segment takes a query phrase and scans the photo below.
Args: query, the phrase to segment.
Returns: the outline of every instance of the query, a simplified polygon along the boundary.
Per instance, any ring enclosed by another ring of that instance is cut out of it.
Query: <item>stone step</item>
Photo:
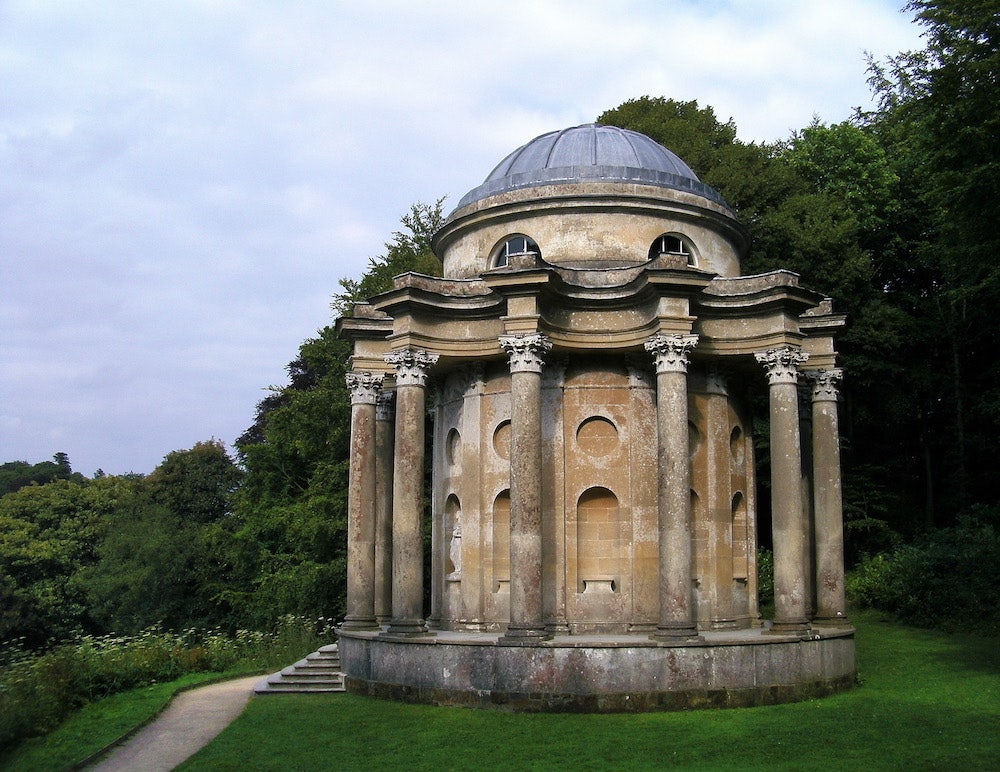
[[[305,673],[301,671],[289,673],[283,671],[267,677],[272,683],[292,681],[298,683],[309,683],[317,681],[343,682],[344,676],[339,673]]]
[[[301,660],[259,681],[254,688],[255,694],[294,693],[324,693],[345,691],[340,665],[339,654],[336,644],[331,644],[322,647]]]
[[[304,674],[317,675],[331,675],[340,673],[339,667],[300,667],[292,666],[283,669],[279,674],[286,675]]]
[[[339,669],[340,665],[339,658],[323,658],[321,659],[304,659],[299,661],[288,667],[293,668],[328,668]]]

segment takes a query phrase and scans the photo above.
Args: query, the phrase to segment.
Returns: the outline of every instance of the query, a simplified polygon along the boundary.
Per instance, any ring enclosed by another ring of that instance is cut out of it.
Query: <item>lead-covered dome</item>
[[[663,255],[680,265],[725,276],[739,276],[739,259],[746,246],[746,234],[733,211],[715,190],[701,182],[691,168],[674,153],[641,133],[612,126],[588,124],[540,135],[503,158],[480,185],[463,197],[433,238],[432,246],[442,261],[445,278],[470,279],[509,264],[509,255],[532,255],[546,264],[572,270],[600,270],[640,266]]]
[[[724,205],[724,201],[717,191],[701,182],[688,165],[674,153],[643,134],[622,128],[597,124],[586,124],[541,135],[511,153],[496,166],[483,183],[468,193],[460,200],[456,209],[500,193],[543,185],[597,181],[640,183],[692,192]]]

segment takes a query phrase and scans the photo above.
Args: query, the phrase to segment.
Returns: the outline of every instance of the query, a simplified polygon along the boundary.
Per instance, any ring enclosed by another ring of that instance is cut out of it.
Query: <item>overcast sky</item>
[[[0,0],[0,460],[42,461],[65,451],[77,472],[148,473],[170,452],[215,437],[229,445],[250,423],[268,385],[281,385],[301,342],[332,321],[329,303],[341,277],[359,277],[412,204],[447,196],[446,209],[482,180],[503,156],[541,133],[593,121],[601,112],[644,94],[696,101],[735,121],[742,140],[774,141],[818,118],[829,123],[848,119],[856,106],[869,104],[864,51],[879,57],[921,47],[918,28],[895,0],[503,0],[244,2],[236,0]]]

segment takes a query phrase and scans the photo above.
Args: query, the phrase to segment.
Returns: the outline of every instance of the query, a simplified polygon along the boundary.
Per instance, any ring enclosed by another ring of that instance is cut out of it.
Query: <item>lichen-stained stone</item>
[[[590,124],[540,136],[515,151],[458,204],[432,241],[445,275],[404,274],[337,324],[353,347],[352,369],[382,379],[372,464],[368,406],[352,454],[358,474],[351,572],[353,618],[342,631],[341,654],[348,689],[401,699],[526,710],[640,710],[763,704],[828,693],[854,684],[854,639],[843,608],[843,556],[835,336],[845,323],[830,300],[785,270],[744,277],[740,265],[748,239],[733,210],[674,154],[639,133]],[[758,529],[752,405],[769,400],[771,478],[769,532]],[[776,619],[760,618],[757,545],[772,546],[775,558]],[[800,384],[813,386],[811,411],[799,412]],[[811,418],[812,435],[799,436],[802,417]],[[373,614],[383,631],[362,630]]]

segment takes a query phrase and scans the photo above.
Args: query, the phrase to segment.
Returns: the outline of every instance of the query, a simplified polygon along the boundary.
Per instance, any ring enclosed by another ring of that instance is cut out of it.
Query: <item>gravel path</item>
[[[151,772],[171,770],[210,742],[241,713],[252,695],[254,684],[261,679],[259,675],[218,683],[182,692],[175,697],[165,711],[151,723],[88,769],[104,772],[123,772],[130,769]]]

